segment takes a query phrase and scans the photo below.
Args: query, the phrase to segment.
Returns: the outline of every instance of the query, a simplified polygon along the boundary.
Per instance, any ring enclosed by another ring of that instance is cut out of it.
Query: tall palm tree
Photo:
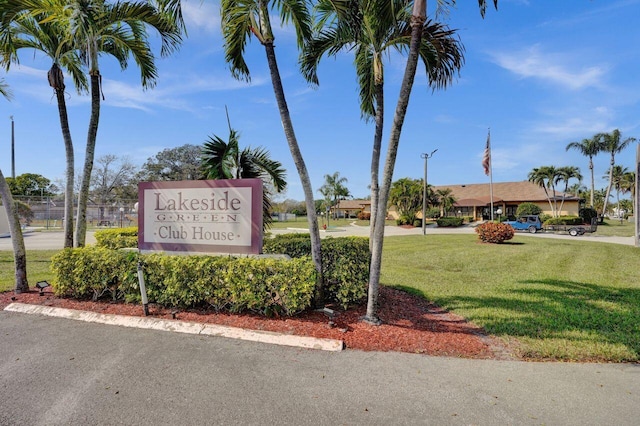
[[[444,216],[448,216],[448,212],[452,210],[454,205],[457,200],[452,194],[452,188],[443,188],[445,189],[440,189],[436,191],[438,197],[439,203],[443,210]]]
[[[27,292],[29,289],[27,275],[26,252],[22,231],[20,225],[18,214],[10,189],[1,170],[0,171],[0,199],[4,206],[8,219],[14,254],[15,276],[15,285],[14,289],[15,293]],[[0,78],[0,95],[9,100],[12,96],[10,91],[4,80]]]
[[[296,34],[299,48],[311,36],[311,21],[306,0],[221,0],[221,17],[226,61],[230,64],[232,75],[237,79],[250,80],[250,71],[244,59],[244,50],[250,37],[255,37],[264,47],[273,87],[286,139],[303,188],[310,232],[312,257],[317,273],[318,281],[315,304],[320,305],[324,298],[324,289],[322,275],[321,251],[319,229],[310,178],[296,137],[286,100],[275,53],[274,37],[270,19],[270,12],[278,13],[284,23],[293,24]]]
[[[622,194],[630,194],[632,200],[635,200],[636,194],[636,173],[633,171],[629,171],[624,174],[622,178],[620,184]]]
[[[103,54],[108,54],[118,61],[122,69],[127,69],[129,57],[133,57],[140,71],[142,86],[146,89],[154,86],[157,76],[154,56],[148,40],[149,36],[147,29],[153,29],[160,37],[162,45],[161,54],[166,55],[175,50],[181,42],[181,28],[164,10],[157,8],[152,3],[140,3],[124,2],[110,3],[104,0],[40,0],[45,6],[41,12],[48,14],[50,20],[66,27],[67,40],[77,48],[90,77],[91,111],[88,130],[82,179],[78,200],[78,210],[76,228],[76,246],[84,246],[86,237],[86,212],[100,115],[101,77],[98,57]]]
[[[631,137],[622,140],[621,133],[617,128],[610,133],[603,133],[597,136],[602,140],[602,151],[610,153],[610,158],[609,181],[603,207],[602,214],[606,213],[607,206],[613,184],[613,175],[615,163],[615,155],[623,151],[627,146],[636,141],[636,139]]]
[[[577,150],[584,156],[589,157],[589,166],[591,177],[591,188],[590,205],[593,209],[594,203],[595,184],[594,175],[593,157],[603,150],[600,138],[597,135],[591,138],[586,138],[579,142],[571,142],[566,147],[567,151],[571,149]]]
[[[279,193],[286,189],[286,172],[280,162],[271,159],[268,151],[261,147],[255,148],[247,147],[241,150],[239,146],[239,134],[234,130],[230,128],[228,143],[214,135],[206,141],[202,150],[202,169],[206,179],[240,179],[257,178],[262,179],[265,184],[263,190],[263,230],[271,226],[271,197],[270,188]]]
[[[557,217],[558,215],[556,191],[555,185],[558,178],[558,169],[554,166],[543,166],[539,168],[535,168],[529,173],[528,178],[530,182],[534,183],[543,189],[550,206],[552,212],[552,216]],[[549,192],[551,189],[551,195]]]
[[[374,119],[375,127],[371,165],[371,219],[370,236],[372,241],[375,227],[379,190],[379,169],[384,119],[384,56],[391,48],[403,54],[408,50],[411,31],[411,2],[407,0],[366,0],[357,2],[357,11],[349,9],[344,2],[332,0],[320,0],[316,7],[319,13],[318,27],[312,39],[306,44],[301,60],[301,69],[307,80],[314,84],[318,84],[317,68],[323,55],[334,56],[344,50],[351,50],[355,53],[354,63],[360,88],[360,106],[363,117],[367,120]],[[454,36],[454,32],[441,25],[427,21],[423,27],[423,37],[419,52],[427,73],[429,85],[433,88],[444,87],[463,63],[462,47]]]
[[[558,214],[562,211],[567,192],[569,191],[569,185],[571,179],[576,179],[581,182],[583,177],[581,174],[579,168],[572,166],[567,166],[563,167],[556,168],[556,174],[555,183],[556,185],[564,181],[565,185],[562,195],[561,203]]]
[[[331,202],[331,205],[335,207],[341,198],[345,198],[350,194],[345,184],[349,181],[346,177],[341,177],[339,172],[336,172],[330,175],[326,173],[324,176],[325,182],[318,190],[327,200]],[[337,210],[335,210],[335,217],[337,217]]]
[[[73,247],[74,207],[74,149],[69,124],[65,96],[65,85],[62,67],[70,74],[79,93],[86,92],[88,88],[87,79],[81,68],[81,62],[77,52],[74,48],[65,38],[64,28],[59,23],[45,21],[46,15],[42,14],[34,16],[26,10],[16,14],[13,21],[9,25],[3,26],[4,33],[1,39],[0,51],[2,55],[2,63],[8,71],[11,63],[19,63],[18,51],[25,49],[32,49],[43,53],[52,60],[52,65],[48,72],[48,83],[53,89],[56,96],[57,104],[66,157],[64,223],[64,248]]]
[[[611,185],[615,188],[616,192],[616,201],[618,206],[618,210],[620,209],[619,204],[620,206],[620,193],[624,191],[623,188],[625,185],[625,175],[630,174],[629,169],[620,165],[615,165],[612,169],[611,175],[613,184]],[[604,175],[605,178],[610,175]]]

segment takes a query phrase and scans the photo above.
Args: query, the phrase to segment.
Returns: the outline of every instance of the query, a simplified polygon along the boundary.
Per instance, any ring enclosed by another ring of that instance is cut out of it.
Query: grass
[[[475,235],[416,235],[385,238],[382,283],[417,294],[484,327],[487,332],[514,344],[521,355],[527,358],[584,361],[640,361],[640,272],[638,247],[574,240],[532,238],[516,235],[514,239],[502,245],[479,244]],[[50,258],[57,250],[27,252],[29,281],[32,286],[39,280],[51,280],[49,269]],[[14,281],[13,259],[11,251],[0,251],[0,291],[11,290]]]
[[[605,219],[604,224],[598,226],[596,233],[596,235],[609,236],[631,237],[634,236],[635,230],[635,223],[632,221],[626,221],[620,222],[620,220],[610,219]]]
[[[473,235],[432,235],[425,238],[421,236],[390,237],[385,240],[382,283],[421,295],[485,328],[489,333],[517,343],[521,356],[533,359],[620,361],[640,361],[640,271],[638,267],[638,249],[631,246],[562,240],[538,239],[517,236],[508,244],[497,245],[479,244]]]
[[[304,216],[300,216],[293,220],[278,222],[280,221],[274,221],[272,225],[272,229],[300,228],[309,229],[307,218]],[[358,226],[369,226],[370,224],[369,220],[347,219],[332,219],[328,222],[330,227],[349,227],[353,222]],[[327,223],[323,218],[319,218],[319,223],[320,229],[323,229],[323,225]],[[386,220],[386,225],[396,225],[395,220]]]
[[[31,288],[36,282],[44,280],[51,281],[53,276],[49,269],[51,257],[60,250],[27,250],[27,277]],[[6,291],[14,288],[15,280],[15,271],[13,253],[12,251],[0,251],[0,291]]]

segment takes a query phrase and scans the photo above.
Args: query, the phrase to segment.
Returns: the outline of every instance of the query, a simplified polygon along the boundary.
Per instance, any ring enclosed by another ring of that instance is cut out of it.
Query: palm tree
[[[528,178],[530,182],[534,183],[543,189],[550,206],[553,216],[557,217],[558,213],[557,208],[557,201],[555,185],[558,178],[558,170],[553,166],[543,166],[539,168],[535,168],[529,173]],[[553,194],[548,194],[550,189]]]
[[[591,177],[591,190],[590,205],[593,209],[594,203],[594,193],[595,189],[594,172],[593,157],[602,151],[602,145],[599,137],[597,135],[589,139],[585,138],[580,142],[571,142],[566,146],[566,150],[573,149],[577,150],[584,156],[589,157],[589,166]]]
[[[322,265],[320,239],[312,187],[306,166],[299,147],[288,108],[275,54],[274,37],[269,14],[272,10],[280,15],[283,23],[293,23],[299,48],[311,36],[311,21],[306,0],[221,0],[221,17],[226,61],[230,64],[232,74],[236,79],[250,80],[250,71],[244,59],[244,51],[249,38],[254,36],[264,47],[273,87],[286,139],[304,191],[310,233],[312,257],[318,277],[315,304],[320,305],[324,298],[324,288],[322,276]]]
[[[207,179],[240,179],[257,178],[262,179],[265,184],[263,190],[263,230],[268,228],[271,224],[271,195],[269,187],[279,193],[286,189],[286,173],[281,163],[271,159],[268,151],[261,147],[255,148],[246,147],[240,151],[239,144],[239,134],[234,130],[230,128],[228,143],[214,135],[205,142],[202,152],[202,169]]]
[[[613,184],[613,176],[615,161],[615,155],[623,151],[627,146],[636,141],[636,139],[631,137],[621,140],[621,133],[617,128],[610,133],[605,133],[598,135],[602,142],[602,151],[610,153],[611,157],[610,160],[609,181],[603,207],[602,214],[606,213],[607,206]]]
[[[621,192],[624,194],[630,194],[632,200],[635,200],[636,194],[636,174],[633,170],[625,173],[622,177],[620,184]]]
[[[339,200],[349,196],[349,190],[345,185],[348,181],[346,177],[340,177],[340,172],[336,172],[331,175],[325,173],[324,178],[325,182],[318,190],[332,206],[337,206]],[[337,219],[337,209],[333,211]]]
[[[149,35],[147,29],[153,29],[159,34],[162,44],[161,55],[167,55],[177,48],[181,41],[181,29],[177,22],[163,10],[157,8],[150,3],[132,3],[128,2],[108,3],[104,0],[53,0],[53,6],[43,9],[51,15],[50,19],[66,26],[68,39],[78,50],[90,77],[91,109],[82,179],[78,200],[78,210],[76,228],[76,247],[84,246],[86,235],[86,212],[100,115],[101,77],[98,57],[102,54],[107,54],[115,58],[123,69],[127,69],[129,56],[133,57],[140,71],[142,86],[146,89],[154,86],[157,78],[157,71],[151,47],[148,41]]]
[[[357,3],[358,11],[347,8],[344,2],[329,0],[321,0],[316,7],[320,15],[319,24],[315,35],[306,45],[301,60],[301,69],[307,80],[314,84],[318,85],[317,68],[321,59],[325,55],[334,56],[343,50],[352,50],[355,54],[354,62],[360,89],[360,106],[363,117],[367,120],[375,119],[375,128],[371,165],[371,216],[370,237],[372,242],[375,225],[379,191],[379,169],[384,117],[384,68],[383,57],[389,50],[394,49],[401,53],[406,52],[409,46],[411,30],[411,2],[406,0],[366,0]],[[439,24],[426,21],[423,27],[423,37],[419,52],[427,73],[429,85],[433,88],[444,87],[463,63],[462,48],[457,39],[453,37],[454,32]]]
[[[444,216],[448,216],[448,212],[452,210],[454,205],[457,200],[452,194],[452,188],[446,188],[444,189],[440,189],[436,191],[438,197],[439,203],[443,210]]]
[[[616,190],[616,200],[618,207],[618,214],[620,217],[620,193],[623,192],[623,187],[625,184],[625,175],[629,175],[629,169],[620,165],[615,165],[611,170],[611,174],[612,178],[613,186]],[[605,175],[604,178],[608,177],[610,175]]]
[[[29,289],[27,277],[26,251],[17,211],[10,189],[1,170],[0,171],[0,199],[4,206],[8,218],[14,254],[15,276],[15,285],[14,289],[15,293],[27,292]],[[0,94],[7,99],[11,99],[11,93],[6,84],[4,79],[0,79]]]
[[[569,184],[571,179],[576,179],[582,181],[583,176],[582,176],[578,167],[572,166],[564,166],[556,169],[556,173],[555,184],[562,182],[566,183],[563,191],[561,203],[558,214],[562,211],[567,192],[569,191]]]
[[[64,222],[64,248],[73,247],[74,185],[74,149],[69,124],[65,96],[65,85],[62,67],[70,74],[79,93],[86,92],[88,88],[86,77],[81,68],[81,61],[74,47],[65,38],[64,28],[58,23],[44,21],[46,15],[42,14],[33,16],[25,10],[15,16],[14,20],[10,25],[4,26],[5,33],[1,39],[3,43],[0,47],[2,55],[2,63],[8,71],[11,63],[19,63],[17,52],[22,49],[32,49],[43,53],[52,60],[52,65],[48,73],[48,81],[56,96],[66,158]]]

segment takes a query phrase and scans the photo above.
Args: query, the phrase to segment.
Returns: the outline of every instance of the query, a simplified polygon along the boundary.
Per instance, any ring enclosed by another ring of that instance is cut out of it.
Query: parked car
[[[533,234],[539,231],[543,228],[542,224],[538,215],[526,215],[518,218],[514,221],[507,221],[503,222],[513,227],[517,231],[526,231]]]

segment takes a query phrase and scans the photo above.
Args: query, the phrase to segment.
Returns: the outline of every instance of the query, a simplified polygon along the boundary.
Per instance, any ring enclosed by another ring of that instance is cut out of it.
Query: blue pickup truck
[[[527,215],[519,217],[516,221],[508,221],[502,222],[509,225],[517,231],[527,231],[533,234],[543,229],[542,224],[538,215]]]

